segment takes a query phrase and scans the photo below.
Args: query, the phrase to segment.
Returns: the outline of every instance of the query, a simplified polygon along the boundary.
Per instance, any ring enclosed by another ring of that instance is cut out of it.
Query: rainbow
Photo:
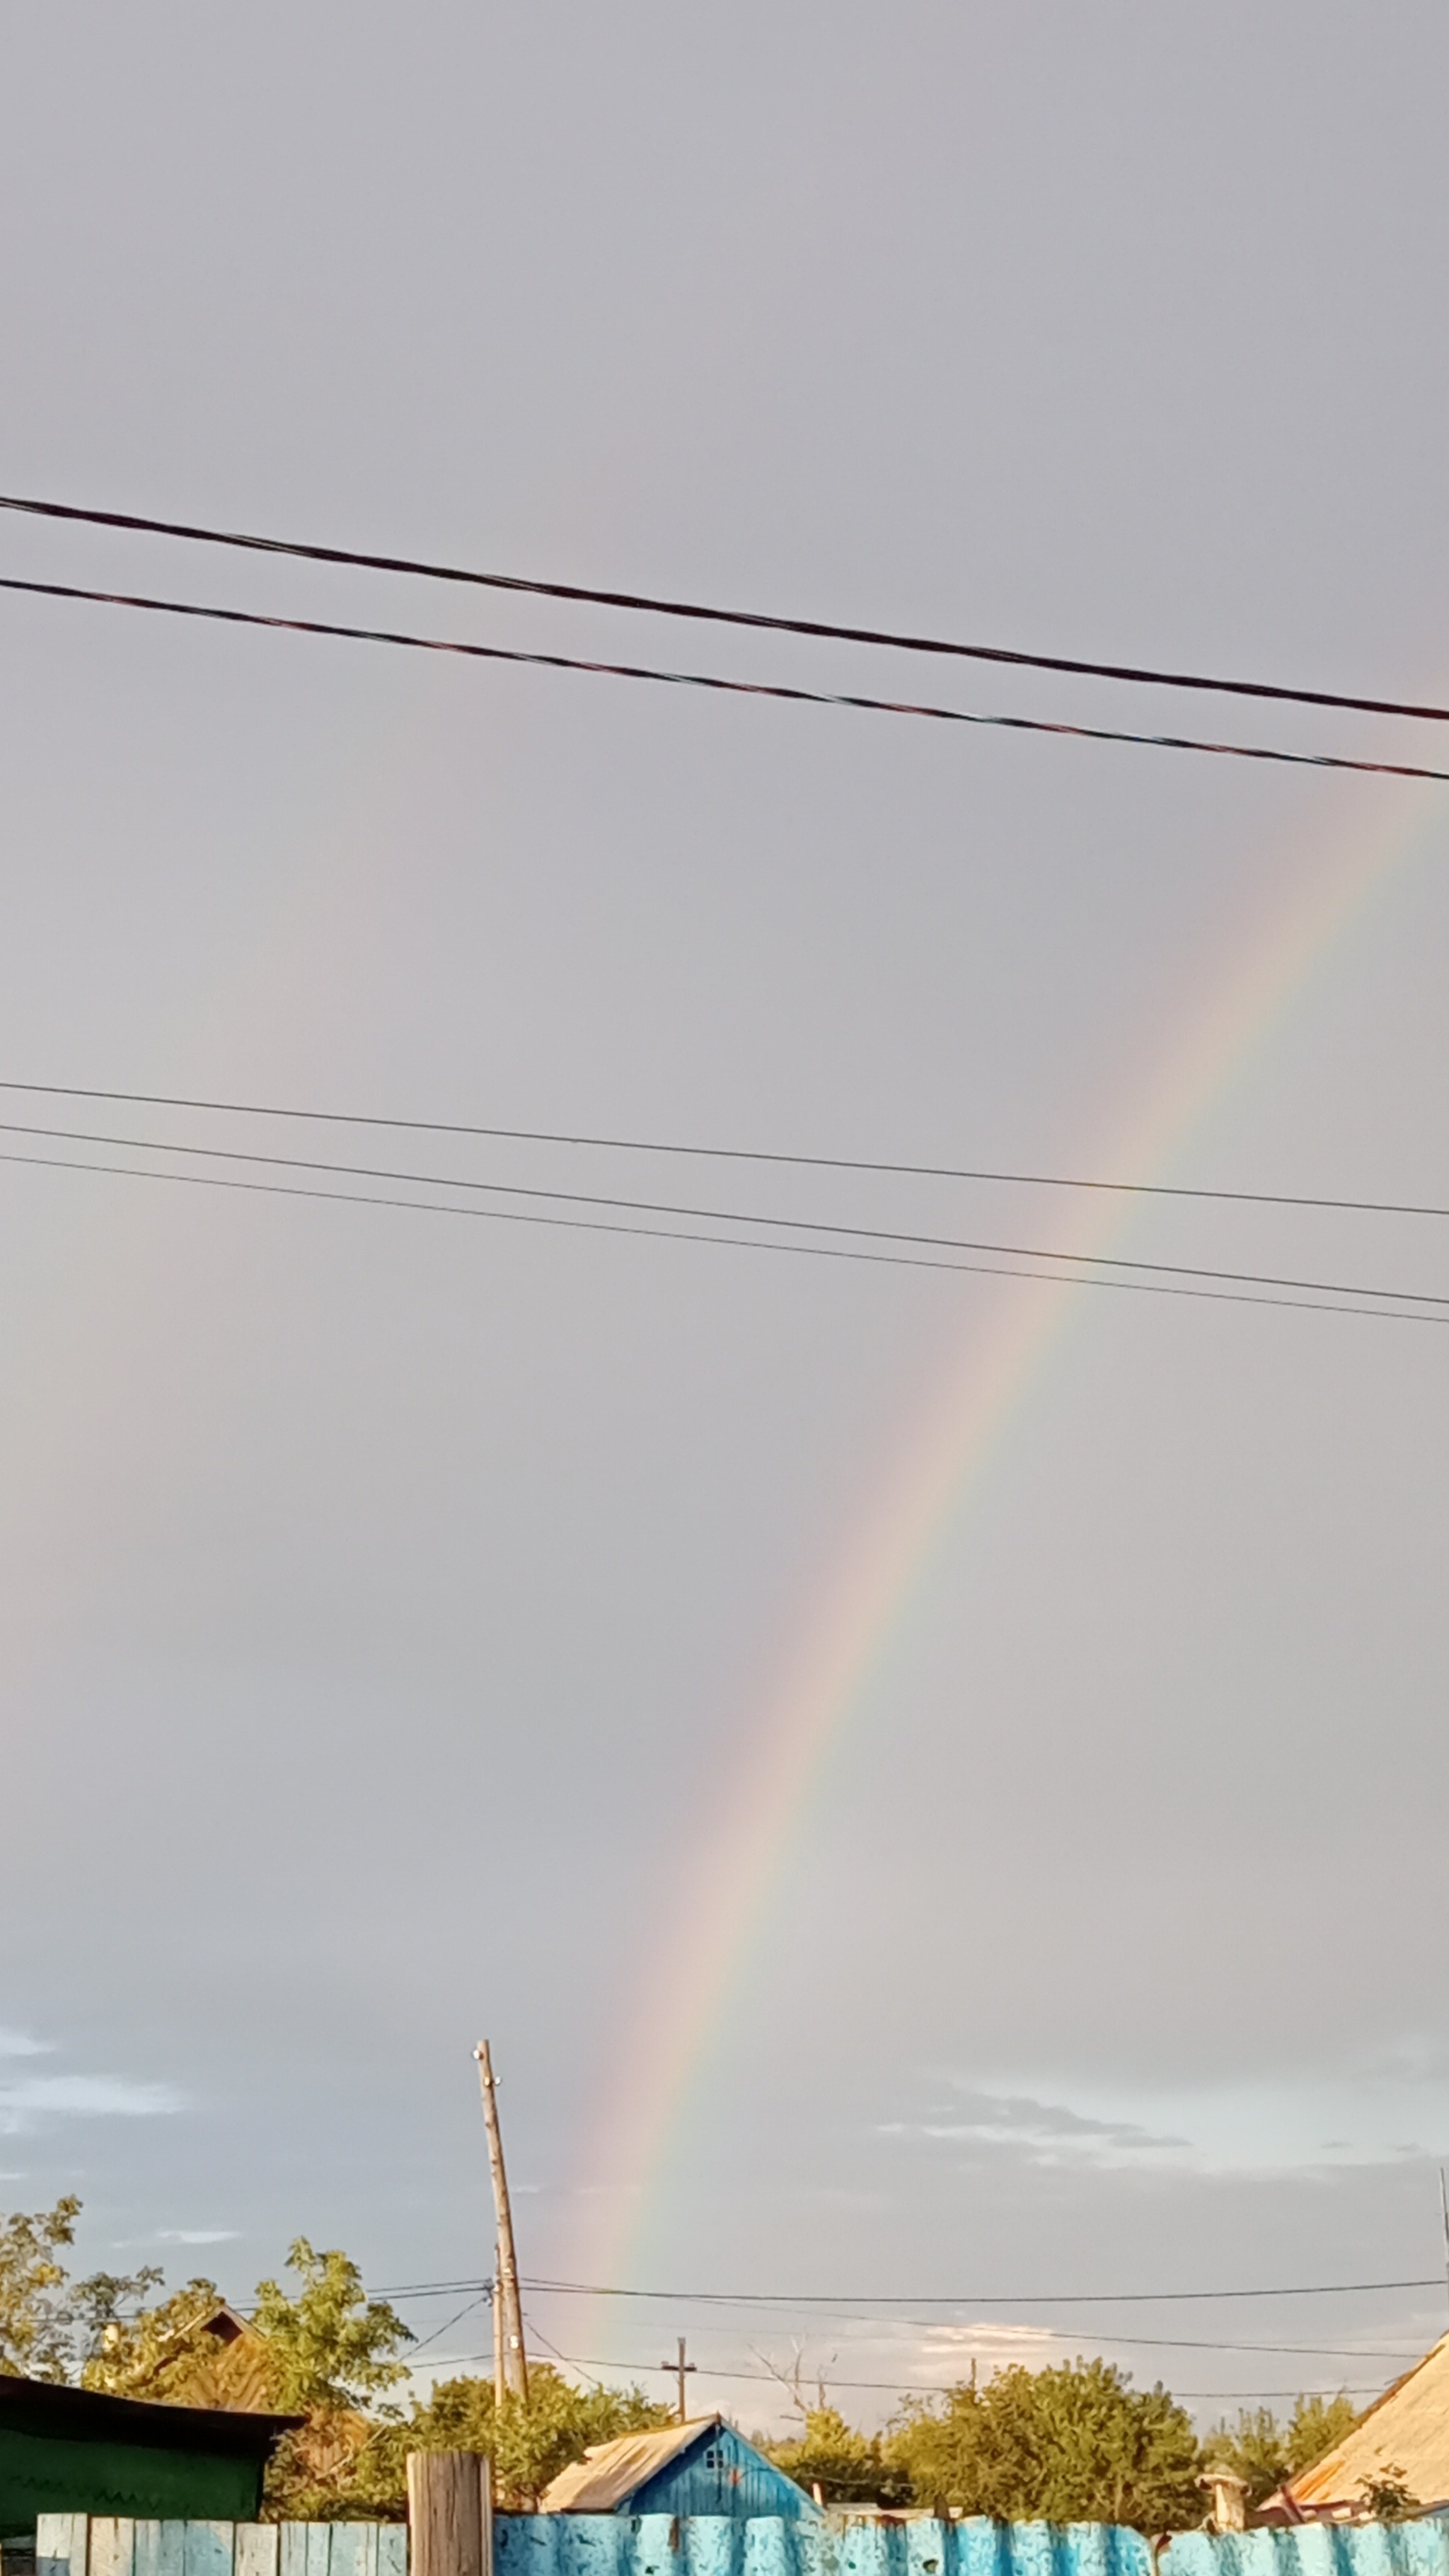
[[[977,1296],[928,1400],[872,1483],[867,1504],[823,1579],[801,1608],[771,1680],[740,1726],[732,1774],[742,1785],[736,1806],[712,1818],[707,1846],[687,1854],[687,1904],[673,1910],[669,1955],[651,1966],[646,1987],[611,2025],[611,2058],[603,2094],[586,2132],[588,2191],[599,2215],[586,2278],[634,2284],[686,2149],[694,2097],[744,1983],[813,1792],[875,1678],[911,1627],[962,1511],[978,1497],[1084,1302],[1073,1282],[1017,1279],[994,1291],[984,1320]],[[1134,1103],[1085,1168],[1128,1179],[1165,1178],[1204,1120],[1250,1077],[1258,1053],[1369,910],[1428,847],[1443,848],[1449,815],[1417,790],[1395,801],[1388,828],[1296,854],[1286,894],[1258,903],[1238,930],[1231,961],[1151,1051],[1150,1076],[1134,1085]],[[1106,1198],[1078,1226],[1072,1249],[1097,1251],[1122,1233],[1121,1203]]]

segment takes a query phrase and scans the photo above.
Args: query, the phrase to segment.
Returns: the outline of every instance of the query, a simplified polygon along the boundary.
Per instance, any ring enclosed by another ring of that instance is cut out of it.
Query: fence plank
[[[37,2519],[37,2576],[87,2576],[88,2516],[66,2513],[41,2515]]]
[[[204,2520],[188,2520],[183,2524],[182,2576],[233,2576],[234,2526],[231,2522]]]
[[[280,2525],[279,2576],[307,2576],[307,2527],[305,2523],[288,2521]]]
[[[377,2526],[377,2576],[409,2576],[409,2532],[405,2525],[393,2523]]]
[[[327,2576],[367,2576],[367,2539],[369,2526],[360,2523],[339,2521],[330,2526],[330,2549]]]
[[[235,2576],[279,2576],[280,2526],[242,2523],[236,2526],[233,2564]]]

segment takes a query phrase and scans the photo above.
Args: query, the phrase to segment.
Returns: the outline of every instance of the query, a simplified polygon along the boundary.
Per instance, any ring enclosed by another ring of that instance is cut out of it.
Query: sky
[[[1210,2415],[1259,2394],[1381,2385],[1446,2324],[1436,2164],[1449,2150],[1444,1924],[1448,1339],[1436,1324],[903,1267],[196,1185],[206,1145],[419,1173],[477,1208],[509,1185],[780,1218],[1447,1295],[1445,1219],[1158,1199],[310,1124],[8,1091],[0,1168],[0,2159],[10,2208],[81,2194],[84,2262],[208,2272],[238,2301],[299,2235],[348,2249],[379,2288],[480,2281],[493,2240],[472,2047],[493,2044],[535,2351],[647,2382],[686,2332],[698,2404],[783,2422],[795,2368],[865,2422],[980,2363],[1100,2350]],[[604,588],[1379,697],[1447,698],[1445,18],[1434,6],[759,5],[102,7],[66,0],[0,30],[0,487],[6,492]],[[719,1148],[1449,1207],[1449,789],[454,660],[0,591],[0,1081]],[[531,650],[1445,766],[1444,729],[813,644],[0,516],[0,575],[429,632]],[[488,2347],[486,2310],[431,2291],[402,2303],[432,2366]],[[1415,2285],[1245,2301],[1180,2293]]]

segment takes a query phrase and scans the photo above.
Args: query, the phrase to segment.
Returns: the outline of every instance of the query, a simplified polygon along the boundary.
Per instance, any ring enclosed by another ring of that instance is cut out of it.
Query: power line
[[[523,2286],[533,2292],[714,2306],[812,2309],[824,2306],[873,2309],[1135,2305],[1384,2294],[1442,2288],[1441,2275],[1422,2277],[1210,2289],[995,2294],[983,2292],[909,2295],[855,2292],[759,2293],[650,2289],[539,2277],[526,2280]]]
[[[996,1184],[1228,1204],[1434,1218],[1449,1218],[1449,1205],[1132,1181],[755,1148],[426,1119],[83,1086],[0,1079],[0,1092],[178,1109],[211,1113],[576,1148],[887,1176]]]
[[[1330,709],[1438,721],[1449,721],[1449,708],[1129,664],[1115,664],[759,612],[734,610],[655,595],[616,591],[468,569],[434,561],[364,552],[16,496],[0,496],[0,508],[43,518],[362,569],[673,618],[1055,673]]]
[[[619,678],[785,702],[916,717],[983,728],[1180,751],[1316,769],[1449,783],[1449,770],[1413,764],[1090,725],[1011,714],[971,711],[935,704],[729,678],[719,675],[481,644],[405,631],[278,615],[95,588],[7,577],[0,579],[0,590],[31,596],[112,605],[185,618],[327,638],[364,641],[491,662]]]
[[[1305,2345],[1301,2343],[1242,2342],[1218,2338],[1169,2338],[1141,2333],[1129,2328],[1110,2340],[1129,2343],[1135,2348],[1196,2351],[1366,2361],[1413,2361],[1420,2357],[1418,2348]],[[813,2313],[832,2323],[862,2324],[901,2331],[938,2331],[941,2321],[899,2316],[869,2316],[833,2305],[824,2311],[817,2308]],[[473,2285],[460,2282],[434,2285],[409,2285],[372,2292],[374,2297],[398,2300],[455,2294]],[[1310,2293],[1174,2293],[1110,2294],[1113,2298],[1134,2297],[1170,2300],[1180,2295],[1202,2298],[1297,2295]],[[531,2291],[578,2297],[600,2295],[600,2293],[563,2284],[536,2281],[525,2284]],[[637,2293],[677,2305],[694,2304],[690,2293]],[[760,2303],[743,2296],[737,2303],[731,2294],[703,2294],[705,2303],[756,2305]],[[722,2325],[717,2327],[695,2327],[694,2332],[722,2334],[731,2331]],[[1055,2305],[1082,2304],[1078,2300],[1051,2301]],[[990,2325],[991,2319],[975,2319],[973,2325]],[[456,2317],[437,2333],[446,2332],[457,2321]],[[1010,2301],[990,2301],[986,2305],[1006,2305]],[[482,2295],[487,2296],[487,2284],[481,2286]],[[972,2303],[964,2301],[952,2304],[965,2305]],[[1378,2288],[1383,2285],[1359,2285]]]
[[[1377,2394],[1379,2382],[1348,2389],[1328,2388],[1305,2392],[1296,2388],[1240,2389],[1171,2392],[1179,2398],[1196,2402],[1220,2401],[1233,2402],[1247,2398],[1295,2398],[1304,2394],[1323,2396]],[[930,2399],[948,2394],[946,2385],[840,2377],[832,2371],[826,2374],[826,2390],[847,2389]],[[650,2366],[632,2361],[611,2361],[605,2358],[571,2356],[550,2345],[555,2357],[569,2368],[586,2372],[605,2370],[653,2377]],[[710,2379],[778,2386],[782,2383],[776,2373],[702,2365],[700,2374]],[[475,2364],[491,2357],[480,2354],[444,2355],[434,2367]]]
[[[209,1173],[175,1172],[62,1157],[0,1151],[0,1163],[301,1199],[467,1217],[482,1220],[666,1240],[717,1244],[735,1248],[975,1276],[1012,1277],[1053,1284],[1090,1286],[1156,1295],[1359,1316],[1389,1322],[1449,1325],[1449,1311],[1424,1311],[1424,1307],[1449,1308],[1449,1300],[1423,1291],[1420,1303],[1357,1304],[1355,1297],[1409,1301],[1421,1292],[1375,1288],[1338,1290],[1332,1283],[1284,1282],[1319,1294],[1265,1293],[1257,1289],[1190,1285],[1189,1278],[1249,1279],[1259,1275],[1204,1271],[1176,1279],[1105,1276],[1099,1271],[1064,1272],[997,1262],[950,1260],[925,1252],[868,1250],[855,1243],[802,1242],[572,1216],[347,1190],[334,1190]],[[722,1213],[719,1221],[792,1227],[809,1221],[743,1216],[733,1219]],[[1108,1256],[1042,1253],[1038,1259],[1097,1260]],[[208,1149],[161,1145],[137,1149],[179,1153]],[[512,1187],[462,1181],[443,1185],[469,1188]],[[864,1234],[868,1229],[822,1226],[821,1231]],[[606,1201],[593,1203],[646,1207],[646,1202]],[[242,1157],[283,1162],[288,1158]],[[343,1171],[347,1166],[310,1166]],[[538,1193],[560,1199],[570,1194]]]

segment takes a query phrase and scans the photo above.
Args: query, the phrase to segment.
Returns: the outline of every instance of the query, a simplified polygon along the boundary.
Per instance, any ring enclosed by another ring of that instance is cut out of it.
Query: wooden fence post
[[[490,2463],[478,2454],[455,2452],[409,2453],[407,2463],[410,2576],[492,2576],[492,2509]]]

